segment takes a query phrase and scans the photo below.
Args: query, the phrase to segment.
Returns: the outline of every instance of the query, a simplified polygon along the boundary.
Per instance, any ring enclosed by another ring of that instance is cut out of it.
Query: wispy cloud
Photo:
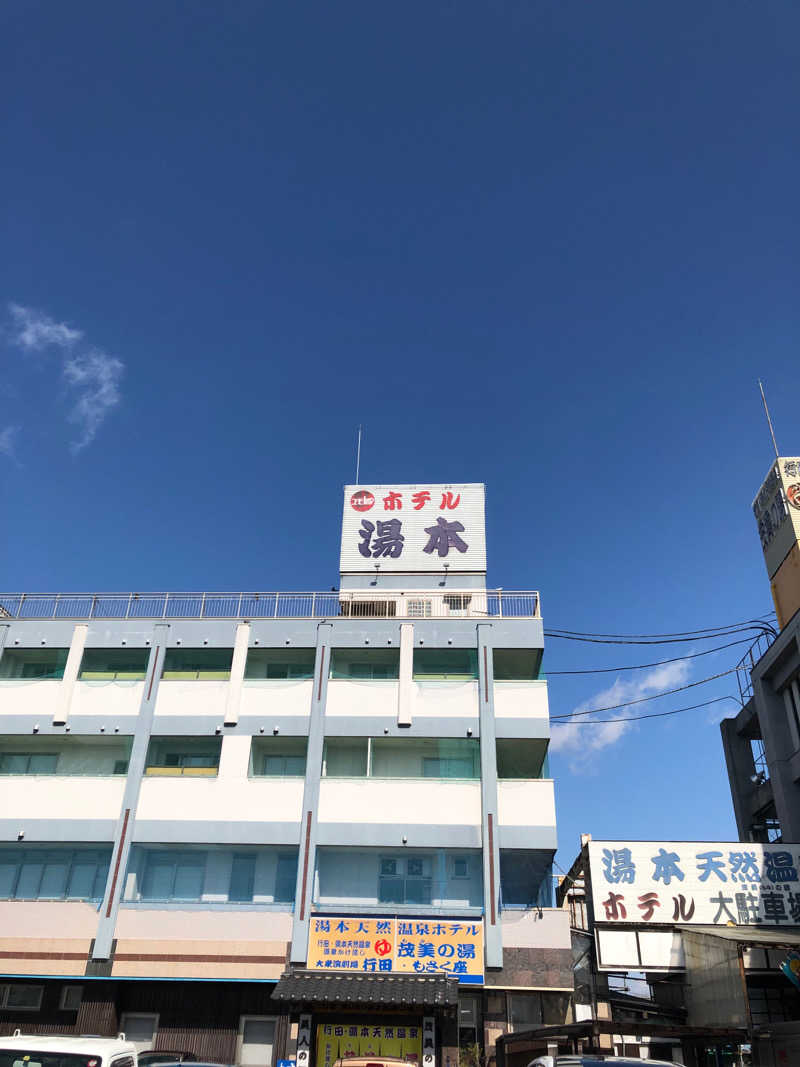
[[[45,314],[34,309],[11,303],[9,309],[12,321],[12,342],[26,351],[40,351],[51,346],[69,349],[83,338],[82,331],[71,328],[65,323],[58,323]]]
[[[92,441],[108,412],[120,403],[121,397],[119,386],[125,365],[119,360],[99,350],[92,350],[87,353],[67,360],[63,369],[64,377],[68,384],[78,390],[78,398],[67,418],[80,428],[80,437],[70,445],[72,452],[77,453]]]
[[[53,319],[42,311],[11,302],[8,306],[11,326],[5,332],[15,347],[27,352],[57,351],[62,364],[62,376],[71,393],[72,401],[66,419],[78,428],[78,436],[70,445],[70,449],[75,455],[92,442],[104,420],[111,410],[120,404],[122,398],[120,384],[125,368],[124,362],[98,348],[84,346],[84,331]],[[14,440],[20,427],[8,427],[0,433],[0,453],[13,456]]]
[[[0,454],[11,458],[15,458],[15,441],[19,428],[18,426],[10,425],[0,431]]]
[[[598,719],[606,720],[595,725],[587,721],[592,716],[587,716],[562,723],[554,723],[550,750],[567,754],[571,771],[583,770],[596,753],[618,742],[632,727],[634,723],[624,720],[640,711],[645,714],[647,708],[636,707],[598,714]],[[680,661],[654,668],[628,680],[617,679],[612,686],[603,690],[573,709],[572,715],[590,710],[614,705],[648,696],[680,685],[688,679],[690,668],[689,660]]]

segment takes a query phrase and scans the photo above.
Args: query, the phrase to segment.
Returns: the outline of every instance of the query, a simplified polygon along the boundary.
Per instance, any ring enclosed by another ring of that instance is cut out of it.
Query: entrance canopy
[[[282,974],[272,995],[272,1000],[311,1004],[318,1003],[330,1004],[367,1005],[376,1007],[433,1008],[448,1008],[458,1006],[458,978],[442,974],[423,975],[377,974],[372,973],[347,975],[331,973],[323,974],[318,971],[296,970]]]

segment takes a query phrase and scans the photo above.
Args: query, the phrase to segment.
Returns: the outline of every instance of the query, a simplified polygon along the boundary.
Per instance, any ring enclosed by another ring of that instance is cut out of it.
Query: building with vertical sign
[[[392,1055],[429,1067],[456,1067],[460,1046],[476,1045],[491,1053],[496,1036],[535,1022],[565,1022],[573,983],[568,917],[550,899],[556,835],[553,784],[548,772],[549,700],[541,669],[543,630],[538,592],[487,588],[483,485],[347,485],[344,492],[339,588],[327,592],[52,594],[0,594],[0,1027],[111,1034],[122,1028],[141,1048],[181,1049],[205,1059],[242,1065],[320,1067],[346,1055]]]

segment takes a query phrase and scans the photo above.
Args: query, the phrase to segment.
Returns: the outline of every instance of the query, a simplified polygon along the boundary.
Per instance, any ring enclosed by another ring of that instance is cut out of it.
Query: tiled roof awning
[[[282,974],[272,994],[273,999],[283,1001],[318,1003],[365,1004],[377,1006],[432,1007],[449,1007],[458,1005],[458,979],[445,975],[414,975],[362,973],[357,975],[323,974],[317,971],[296,970]]]

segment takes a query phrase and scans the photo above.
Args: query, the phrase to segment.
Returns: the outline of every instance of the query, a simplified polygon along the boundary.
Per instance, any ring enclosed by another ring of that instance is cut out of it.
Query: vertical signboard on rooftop
[[[485,486],[477,483],[447,485],[427,484],[345,485],[344,496],[340,566],[341,573],[405,572],[440,572],[445,569],[457,572],[486,573],[485,518]]]
[[[753,502],[753,508],[779,622],[782,627],[800,607],[800,457],[782,457],[775,461]]]

